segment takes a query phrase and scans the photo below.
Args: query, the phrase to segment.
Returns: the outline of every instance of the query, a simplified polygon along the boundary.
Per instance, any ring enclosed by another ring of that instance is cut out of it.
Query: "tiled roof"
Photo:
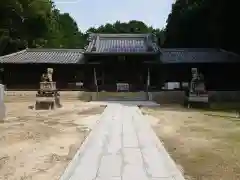
[[[69,64],[84,63],[84,58],[83,54],[84,50],[78,49],[25,49],[27,50],[19,51],[19,52],[3,56],[0,56],[0,63],[14,63],[18,64],[27,63],[35,63],[64,64]]]
[[[163,63],[212,63],[231,62],[240,62],[240,56],[237,54],[219,49],[196,48],[168,48],[170,49],[161,48],[161,56],[160,58]]]
[[[156,43],[152,41],[151,36],[151,34],[91,34],[90,37],[91,40],[86,50],[87,53],[155,53],[159,52],[159,49]]]
[[[5,63],[14,64],[12,63],[21,64],[33,63],[64,64],[84,64],[84,50],[78,49],[27,49],[22,51],[4,56],[0,56],[0,63]],[[161,48],[161,54],[160,59],[162,63],[209,63],[232,62],[240,62],[240,56],[234,53],[228,52],[220,49],[188,48],[171,48],[167,49],[165,48]],[[117,40],[119,44],[119,42],[125,43],[127,42],[130,47],[133,43],[138,44],[139,50],[136,52],[146,52],[141,50],[142,41],[136,39],[140,37],[135,35],[134,40],[130,40],[134,36],[127,40]],[[107,40],[103,40],[103,44],[116,42],[116,40],[110,40],[110,42]],[[124,52],[135,52],[137,51],[125,51]],[[98,47],[103,47],[102,45]],[[103,52],[99,50],[98,52]],[[113,51],[117,53],[118,51]],[[119,52],[123,52],[123,51],[119,51]]]

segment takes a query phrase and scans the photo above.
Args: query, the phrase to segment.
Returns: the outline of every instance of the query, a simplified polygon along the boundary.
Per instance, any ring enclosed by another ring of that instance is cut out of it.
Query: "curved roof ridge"
[[[116,34],[112,33],[92,33],[95,35],[101,37],[110,37],[108,38],[116,37],[114,38],[119,37],[125,37],[123,38],[127,37],[125,38],[130,37],[136,37],[134,38],[139,37],[143,37],[141,38],[148,36],[149,36],[150,33],[114,33]]]
[[[239,56],[240,58],[240,55],[234,52],[228,51],[223,49],[219,49],[221,50],[219,51],[230,54],[237,56]]]
[[[0,58],[4,58],[14,56],[20,54],[21,54],[27,51],[27,49],[23,49],[25,50],[18,51],[14,53],[9,54],[1,56],[0,57]]]
[[[31,49],[26,49],[27,52],[53,52],[51,51],[58,52],[80,52],[84,53],[86,51],[83,49],[67,49],[61,48],[63,49],[59,48],[51,48],[53,49],[49,48],[29,48]]]

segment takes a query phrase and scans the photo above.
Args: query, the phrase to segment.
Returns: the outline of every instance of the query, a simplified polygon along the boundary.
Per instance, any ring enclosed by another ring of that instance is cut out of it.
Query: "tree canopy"
[[[124,22],[116,21],[115,23],[111,24],[108,23],[97,28],[92,27],[87,30],[85,36],[88,36],[89,33],[153,33],[155,34],[157,38],[159,38],[161,42],[159,43],[163,42],[164,38],[164,30],[162,29],[154,29],[153,27],[149,26],[148,26],[144,23],[140,21],[133,20],[128,22]]]
[[[217,0],[177,0],[172,6],[172,11],[169,15],[167,22],[165,37],[165,41],[164,46],[169,47],[181,47],[220,48],[240,53],[240,50],[238,46],[233,46],[233,44],[239,42],[240,38],[239,32],[240,28],[237,24],[235,19],[237,18],[239,14],[236,2],[224,0],[219,1]]]
[[[79,30],[77,24],[74,20],[69,14],[65,13],[60,13],[58,9],[56,9],[52,1],[48,0],[10,0],[6,1],[1,1],[0,4],[0,55],[9,53],[17,51],[22,49],[29,48],[43,47],[54,48],[81,48],[83,40],[81,40],[82,34]]]

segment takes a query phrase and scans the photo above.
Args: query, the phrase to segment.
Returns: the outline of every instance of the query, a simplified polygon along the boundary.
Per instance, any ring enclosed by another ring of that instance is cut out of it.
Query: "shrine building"
[[[35,90],[39,88],[39,83],[42,73],[46,72],[47,68],[54,68],[53,80],[57,82],[57,88],[61,90],[78,90],[82,88],[78,84],[82,81],[85,90],[96,91],[96,85],[99,91],[116,91],[116,83],[125,83],[129,84],[130,91],[160,91],[166,82],[179,82],[181,84],[185,82],[189,82],[191,78],[191,68],[198,68],[203,73],[207,89],[214,90],[240,90],[239,77],[237,73],[240,66],[240,55],[220,49],[194,48],[161,48],[155,36],[151,34],[91,34],[89,38],[89,45],[84,49],[28,49],[0,57],[0,65],[4,70],[2,73],[3,82],[9,90]]]

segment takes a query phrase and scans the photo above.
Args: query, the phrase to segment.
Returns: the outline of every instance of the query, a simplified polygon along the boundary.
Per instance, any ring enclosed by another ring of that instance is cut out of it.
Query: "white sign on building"
[[[127,83],[118,83],[116,84],[117,88],[117,91],[129,91],[129,84]]]

